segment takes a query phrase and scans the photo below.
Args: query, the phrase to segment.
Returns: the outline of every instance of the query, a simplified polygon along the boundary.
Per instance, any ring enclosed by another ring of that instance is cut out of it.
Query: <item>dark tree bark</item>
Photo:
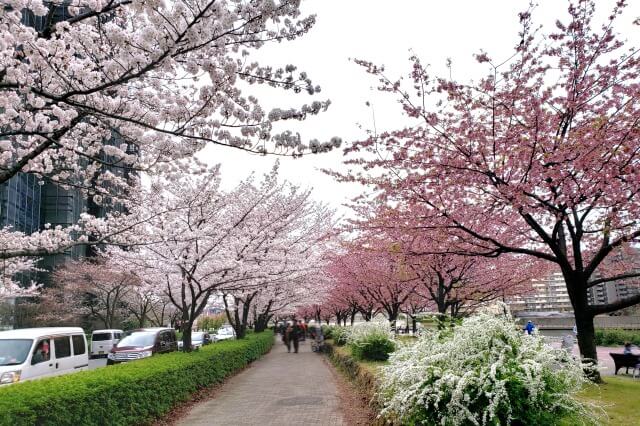
[[[246,334],[251,304],[258,292],[254,292],[244,298],[234,297],[235,309],[232,315],[224,294],[223,297],[226,315],[236,334],[236,339],[240,339],[245,338]]]

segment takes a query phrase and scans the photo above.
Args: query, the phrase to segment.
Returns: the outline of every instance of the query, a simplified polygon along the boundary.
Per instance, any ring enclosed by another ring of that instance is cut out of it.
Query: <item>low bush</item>
[[[325,339],[333,339],[333,331],[335,327],[335,326],[326,325],[322,325],[321,328]]]
[[[564,415],[574,413],[586,424],[596,424],[598,420],[590,406],[579,400],[575,395],[587,382],[582,365],[565,351],[545,345],[543,337],[524,335],[509,314],[499,314],[503,309],[497,309],[492,313],[486,312],[464,319],[461,325],[448,330],[428,332],[412,345],[405,345],[390,356],[388,366],[382,366],[379,397],[383,404],[382,414],[404,425],[432,424],[461,425],[473,424],[480,425],[553,425]]]
[[[177,352],[100,369],[21,383],[0,388],[0,425],[105,425],[146,424],[166,413],[178,403],[188,400],[191,394],[200,389],[216,383],[260,357],[270,349],[273,343],[273,333],[268,331],[249,335],[246,339],[226,341],[203,347],[200,351],[189,353]]]
[[[356,358],[361,360],[384,361],[389,358],[389,354],[393,352],[396,346],[393,334],[388,323],[376,322],[367,322],[354,325],[347,333],[347,341],[351,348],[352,353]]]
[[[348,334],[348,329],[345,327],[338,326],[334,326],[331,332],[332,338],[334,342],[337,346],[343,346],[347,344]]]
[[[596,329],[595,334],[596,344],[604,346],[621,346],[628,342],[640,347],[640,331],[635,331],[619,329]]]

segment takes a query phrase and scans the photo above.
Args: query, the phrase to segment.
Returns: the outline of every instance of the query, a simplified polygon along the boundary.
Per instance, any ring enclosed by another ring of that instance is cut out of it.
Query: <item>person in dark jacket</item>
[[[296,319],[294,319],[292,323],[291,329],[289,333],[289,342],[294,344],[293,345],[295,354],[296,353],[298,353],[299,345],[299,340],[302,334],[302,329],[300,325]],[[290,347],[290,345],[288,345],[288,350]]]
[[[290,337],[293,330],[292,325],[293,324],[289,321],[284,323],[282,330],[282,339],[283,343],[287,346],[287,351],[290,352],[291,346],[291,341]]]

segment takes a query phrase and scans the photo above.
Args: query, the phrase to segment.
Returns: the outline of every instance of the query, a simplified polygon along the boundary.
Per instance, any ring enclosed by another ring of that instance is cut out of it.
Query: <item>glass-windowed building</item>
[[[52,227],[59,226],[66,227],[78,222],[81,213],[87,211],[87,198],[77,189],[66,189],[49,181],[41,185],[39,177],[24,173],[19,173],[8,181],[0,185],[0,228],[7,228],[28,234],[44,229],[46,224]],[[39,274],[31,274],[20,278],[26,284],[32,280],[48,284],[48,272],[54,269],[70,257],[77,258],[86,255],[86,247],[78,246],[68,250],[66,254],[46,256],[42,257],[39,266],[43,271]]]
[[[88,207],[87,199],[79,190],[71,188],[66,189],[61,186],[49,181],[42,186],[40,205],[41,215],[41,227],[44,228],[46,224],[52,227],[60,226],[64,228],[76,224],[79,220],[82,213],[87,211]],[[47,271],[52,271],[70,258],[76,259],[86,255],[86,246],[75,246],[64,254],[46,256],[42,258],[41,267]],[[44,273],[40,282],[47,283],[48,274]]]
[[[65,227],[78,223],[81,213],[87,212],[99,217],[104,216],[115,209],[121,211],[125,209],[119,204],[96,205],[82,190],[71,187],[64,187],[50,180],[24,173],[19,173],[8,181],[0,185],[0,228],[10,227],[15,230],[29,234],[43,229],[48,225],[52,227],[60,226]],[[28,274],[19,278],[26,284],[34,280],[46,286],[50,283],[50,272],[70,260],[92,255],[92,251],[85,246],[75,246],[63,254],[43,256],[38,266],[42,272]],[[48,25],[66,20],[71,16],[67,7],[69,0],[48,3],[50,10],[49,16],[37,16],[27,8],[22,11],[22,23],[40,32],[44,31]],[[116,164],[112,166],[106,165],[102,168],[127,179],[135,177],[135,172]],[[122,145],[123,141],[116,130],[107,143]],[[127,154],[137,154],[137,147],[130,145],[127,150]],[[102,161],[116,161],[102,153]],[[21,322],[13,318],[15,323]]]
[[[0,228],[10,227],[14,230],[29,234],[40,229],[41,223],[41,197],[42,189],[35,176],[26,174],[19,174],[8,181],[0,185]]]

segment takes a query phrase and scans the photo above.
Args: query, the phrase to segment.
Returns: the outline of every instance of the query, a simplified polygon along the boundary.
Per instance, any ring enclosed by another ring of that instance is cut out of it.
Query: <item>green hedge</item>
[[[640,331],[635,331],[619,329],[596,329],[595,333],[596,343],[597,345],[608,346],[612,346],[623,345],[627,342],[629,342],[640,347]]]
[[[26,382],[0,388],[0,425],[117,425],[149,423],[167,412],[178,403],[188,400],[191,394],[198,390],[219,382],[237,370],[241,369],[267,352],[273,344],[273,332],[267,331],[262,333],[250,334],[244,339],[226,341],[207,346],[198,351],[190,353],[177,352],[95,370]]]
[[[352,353],[355,358],[360,360],[383,361],[388,360],[391,353],[395,351],[396,347],[395,343],[390,338],[378,336],[371,336],[356,344],[350,345]]]

